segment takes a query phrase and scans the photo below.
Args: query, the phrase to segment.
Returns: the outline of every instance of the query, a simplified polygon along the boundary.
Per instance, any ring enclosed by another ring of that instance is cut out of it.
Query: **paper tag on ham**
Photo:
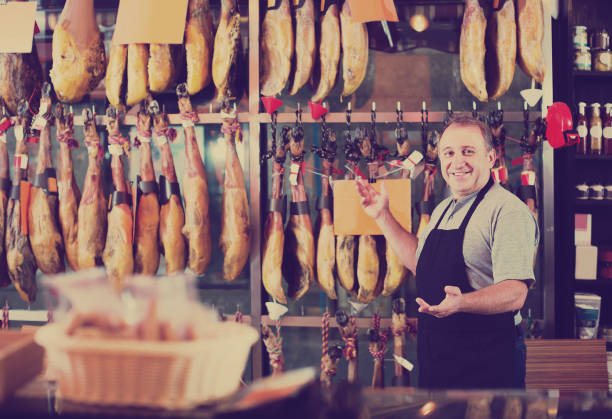
[[[508,177],[507,168],[505,167],[501,167],[497,168],[493,168],[491,169],[491,173],[495,182],[503,182],[507,181]]]
[[[423,156],[421,152],[415,150],[403,161],[403,165],[406,169],[411,170],[419,164],[423,158]]]
[[[535,185],[535,179],[536,177],[535,172],[531,171],[525,171],[521,172],[521,184],[525,186],[531,186]]]
[[[412,371],[414,367],[414,365],[404,358],[397,355],[394,355],[394,358],[397,363],[409,371]]]
[[[274,321],[278,321],[288,310],[289,309],[285,306],[276,302],[266,302],[265,304],[269,314],[270,319]]]
[[[116,155],[120,156],[122,155],[124,151],[122,147],[120,145],[116,144],[110,144],[108,147],[108,149],[111,155]]]
[[[22,126],[16,126],[14,130],[14,134],[17,142],[19,142],[23,141],[24,137],[24,131]]]
[[[14,167],[18,169],[27,169],[28,161],[28,155],[26,154],[16,154],[14,157]]]
[[[182,123],[183,128],[195,127],[194,126],[194,124],[192,120],[183,120]]]
[[[290,176],[289,174],[290,185],[295,186],[297,186],[298,182],[298,176],[301,166],[300,164],[296,163],[292,163],[290,167]]]
[[[5,144],[7,143],[6,136],[7,135],[3,132],[0,132],[0,142],[4,143]]]
[[[47,122],[47,121],[43,116],[39,114],[35,119],[32,128],[33,126],[33,129],[40,131],[46,126]]]
[[[154,141],[156,146],[159,147],[166,144],[168,142],[168,138],[164,135],[159,135],[161,136],[154,135]]]

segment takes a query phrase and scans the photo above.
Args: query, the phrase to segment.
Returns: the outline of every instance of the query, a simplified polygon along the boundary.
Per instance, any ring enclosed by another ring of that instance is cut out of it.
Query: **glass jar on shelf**
[[[576,123],[576,127],[578,134],[580,138],[580,142],[576,145],[577,147],[576,152],[579,154],[586,154],[588,149],[588,132],[586,112],[586,102],[579,102],[578,105],[579,110]]]
[[[589,47],[582,47],[574,50],[574,69],[578,70],[591,71],[591,55]]]
[[[591,103],[591,117],[589,123],[590,145],[590,150],[591,154],[600,155],[602,151],[602,137],[603,131],[602,120],[600,114],[600,103]]]

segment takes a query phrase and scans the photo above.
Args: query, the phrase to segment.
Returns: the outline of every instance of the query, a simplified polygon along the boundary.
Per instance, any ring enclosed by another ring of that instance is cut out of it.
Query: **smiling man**
[[[496,158],[489,126],[472,117],[457,117],[447,124],[438,143],[441,172],[450,189],[452,196],[442,201],[433,211],[428,228],[420,239],[402,228],[389,211],[388,195],[383,183],[380,194],[362,179],[356,182],[362,205],[366,213],[375,219],[386,238],[405,265],[415,274],[419,308],[418,346],[419,386],[423,388],[524,388],[524,340],[519,326],[521,319],[519,309],[523,306],[529,286],[534,282],[533,259],[539,236],[537,221],[526,205],[515,196],[493,181],[490,172]]]

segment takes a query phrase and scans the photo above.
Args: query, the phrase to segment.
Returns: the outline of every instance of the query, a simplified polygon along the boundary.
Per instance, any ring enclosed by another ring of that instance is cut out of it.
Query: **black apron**
[[[498,314],[486,315],[467,313],[456,313],[445,318],[438,318],[426,313],[418,313],[418,343],[419,387],[432,389],[511,388],[516,386],[516,363],[514,350],[516,335],[513,311]],[[463,254],[463,243],[466,227],[475,210],[493,183],[492,177],[484,188],[479,191],[475,200],[469,209],[459,229],[451,230],[438,229],[439,224],[450,207],[450,202],[425,241],[416,269],[417,295],[430,304],[437,305],[445,298],[444,286],[458,286],[464,294],[475,290],[469,283]]]

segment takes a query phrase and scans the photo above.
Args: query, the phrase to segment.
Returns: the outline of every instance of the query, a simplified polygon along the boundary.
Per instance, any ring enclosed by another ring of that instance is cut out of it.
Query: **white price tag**
[[[154,138],[155,145],[158,147],[165,145],[168,141],[167,137],[164,135],[158,136],[156,135],[152,138]]]
[[[414,365],[404,358],[397,355],[394,355],[394,358],[397,363],[409,371],[412,371],[414,367]]]
[[[265,304],[269,314],[270,319],[274,321],[276,321],[280,319],[288,310],[289,309],[285,306],[276,302],[266,302]]]
[[[328,176],[329,182],[329,186],[333,188],[333,179],[331,175]]]
[[[19,142],[23,141],[24,137],[24,131],[22,126],[15,126],[14,132],[16,139],[17,142]]]
[[[297,186],[298,182],[297,183],[298,177],[298,176],[301,165],[297,163],[292,163],[290,167],[290,176],[289,174],[290,185],[295,186]]]
[[[46,126],[47,122],[47,121],[40,113],[35,119],[33,124],[33,128],[36,130],[40,131]]]
[[[28,161],[28,155],[26,154],[15,154],[14,159],[14,167],[18,169],[27,169]]]
[[[183,128],[195,127],[194,126],[194,124],[192,120],[183,120],[182,123]]]
[[[423,156],[421,152],[415,150],[404,160],[403,165],[406,169],[411,170],[417,165],[420,163],[423,158]]]
[[[6,136],[7,135],[3,132],[1,132],[0,135],[0,142],[4,143],[5,144],[7,143]]]
[[[124,150],[123,149],[120,145],[114,144],[110,144],[108,147],[109,151],[111,155],[118,155],[118,156],[122,155]]]

